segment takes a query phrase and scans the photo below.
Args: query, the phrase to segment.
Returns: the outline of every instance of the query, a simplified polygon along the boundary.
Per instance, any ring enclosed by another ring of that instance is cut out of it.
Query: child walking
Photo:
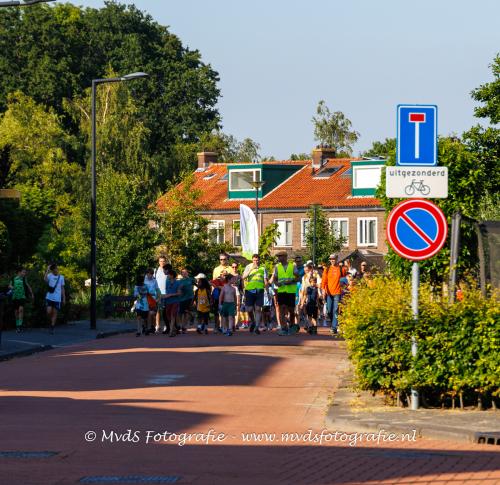
[[[194,303],[197,313],[198,324],[197,327],[197,333],[202,334],[208,334],[208,328],[211,303],[211,287],[205,274],[201,273],[196,276],[196,284],[197,288],[194,295]]]
[[[149,314],[148,295],[148,287],[144,284],[144,275],[139,275],[136,279],[134,290],[134,297],[136,297],[136,301],[134,306],[134,310],[137,316],[137,328],[136,337],[139,337],[141,334],[148,335],[147,328]]]
[[[317,335],[317,325],[318,313],[320,301],[319,289],[317,285],[317,278],[313,276],[309,279],[310,285],[306,288],[305,301],[305,308],[308,321],[308,333],[311,335]]]
[[[232,334],[236,312],[237,296],[237,289],[232,283],[233,275],[225,275],[225,283],[221,291],[219,298],[219,306],[222,323],[222,331],[226,336],[231,336]]]

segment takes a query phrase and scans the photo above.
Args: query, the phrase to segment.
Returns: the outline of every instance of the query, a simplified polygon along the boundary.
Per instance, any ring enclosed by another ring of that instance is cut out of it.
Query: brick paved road
[[[164,336],[136,337],[128,335],[92,342],[2,363],[0,378],[0,484],[5,485],[100,483],[289,484],[393,484],[500,484],[500,454],[493,446],[433,441],[362,443],[354,447],[343,441],[323,443],[282,442],[281,433],[322,431],[327,403],[338,382],[338,377],[346,365],[343,344],[324,335],[316,337],[238,334],[232,337],[200,336],[193,333],[172,339]],[[197,435],[198,439],[210,440],[209,445],[197,441],[180,447],[175,443],[145,443],[147,431],[206,433],[211,429],[226,435],[223,441],[214,444],[211,437]],[[109,442],[109,432],[124,433],[130,429],[140,442]],[[96,440],[90,444],[84,440],[87,431],[96,431]],[[245,442],[241,433],[270,433],[256,436]],[[349,439],[348,430],[338,430],[337,439]],[[57,454],[32,455],[28,453],[53,452]]]

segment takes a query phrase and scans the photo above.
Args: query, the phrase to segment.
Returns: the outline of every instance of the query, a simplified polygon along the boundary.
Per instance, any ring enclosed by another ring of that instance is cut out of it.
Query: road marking
[[[164,375],[157,375],[150,378],[147,382],[148,384],[163,385],[169,385],[185,377],[185,375],[175,374],[168,374]]]
[[[46,345],[48,344],[42,343],[32,342],[19,340],[9,339],[6,340],[6,342],[13,342],[18,343],[27,344],[35,346],[41,346]]]
[[[176,483],[183,477],[174,475],[168,476],[141,476],[137,475],[119,476],[112,476],[92,476],[84,477],[79,480],[80,483]]]

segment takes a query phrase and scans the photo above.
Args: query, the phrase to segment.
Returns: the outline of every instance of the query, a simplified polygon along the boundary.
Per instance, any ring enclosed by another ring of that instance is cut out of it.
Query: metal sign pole
[[[412,312],[415,331],[418,327],[418,315],[419,311],[418,307],[419,291],[419,264],[415,261],[412,266]],[[419,406],[419,396],[418,391],[412,388],[411,391],[411,410],[418,410]],[[417,341],[414,333],[411,338],[412,345],[411,350],[414,361],[416,360],[418,350]]]

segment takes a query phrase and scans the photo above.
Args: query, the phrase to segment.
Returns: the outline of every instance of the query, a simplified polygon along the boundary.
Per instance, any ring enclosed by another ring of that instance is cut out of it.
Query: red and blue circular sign
[[[448,226],[446,218],[442,210],[430,201],[422,199],[409,199],[398,204],[391,212],[387,220],[386,230],[387,240],[394,251],[401,257],[414,261],[418,261],[428,259],[435,255],[443,246],[447,238]]]

